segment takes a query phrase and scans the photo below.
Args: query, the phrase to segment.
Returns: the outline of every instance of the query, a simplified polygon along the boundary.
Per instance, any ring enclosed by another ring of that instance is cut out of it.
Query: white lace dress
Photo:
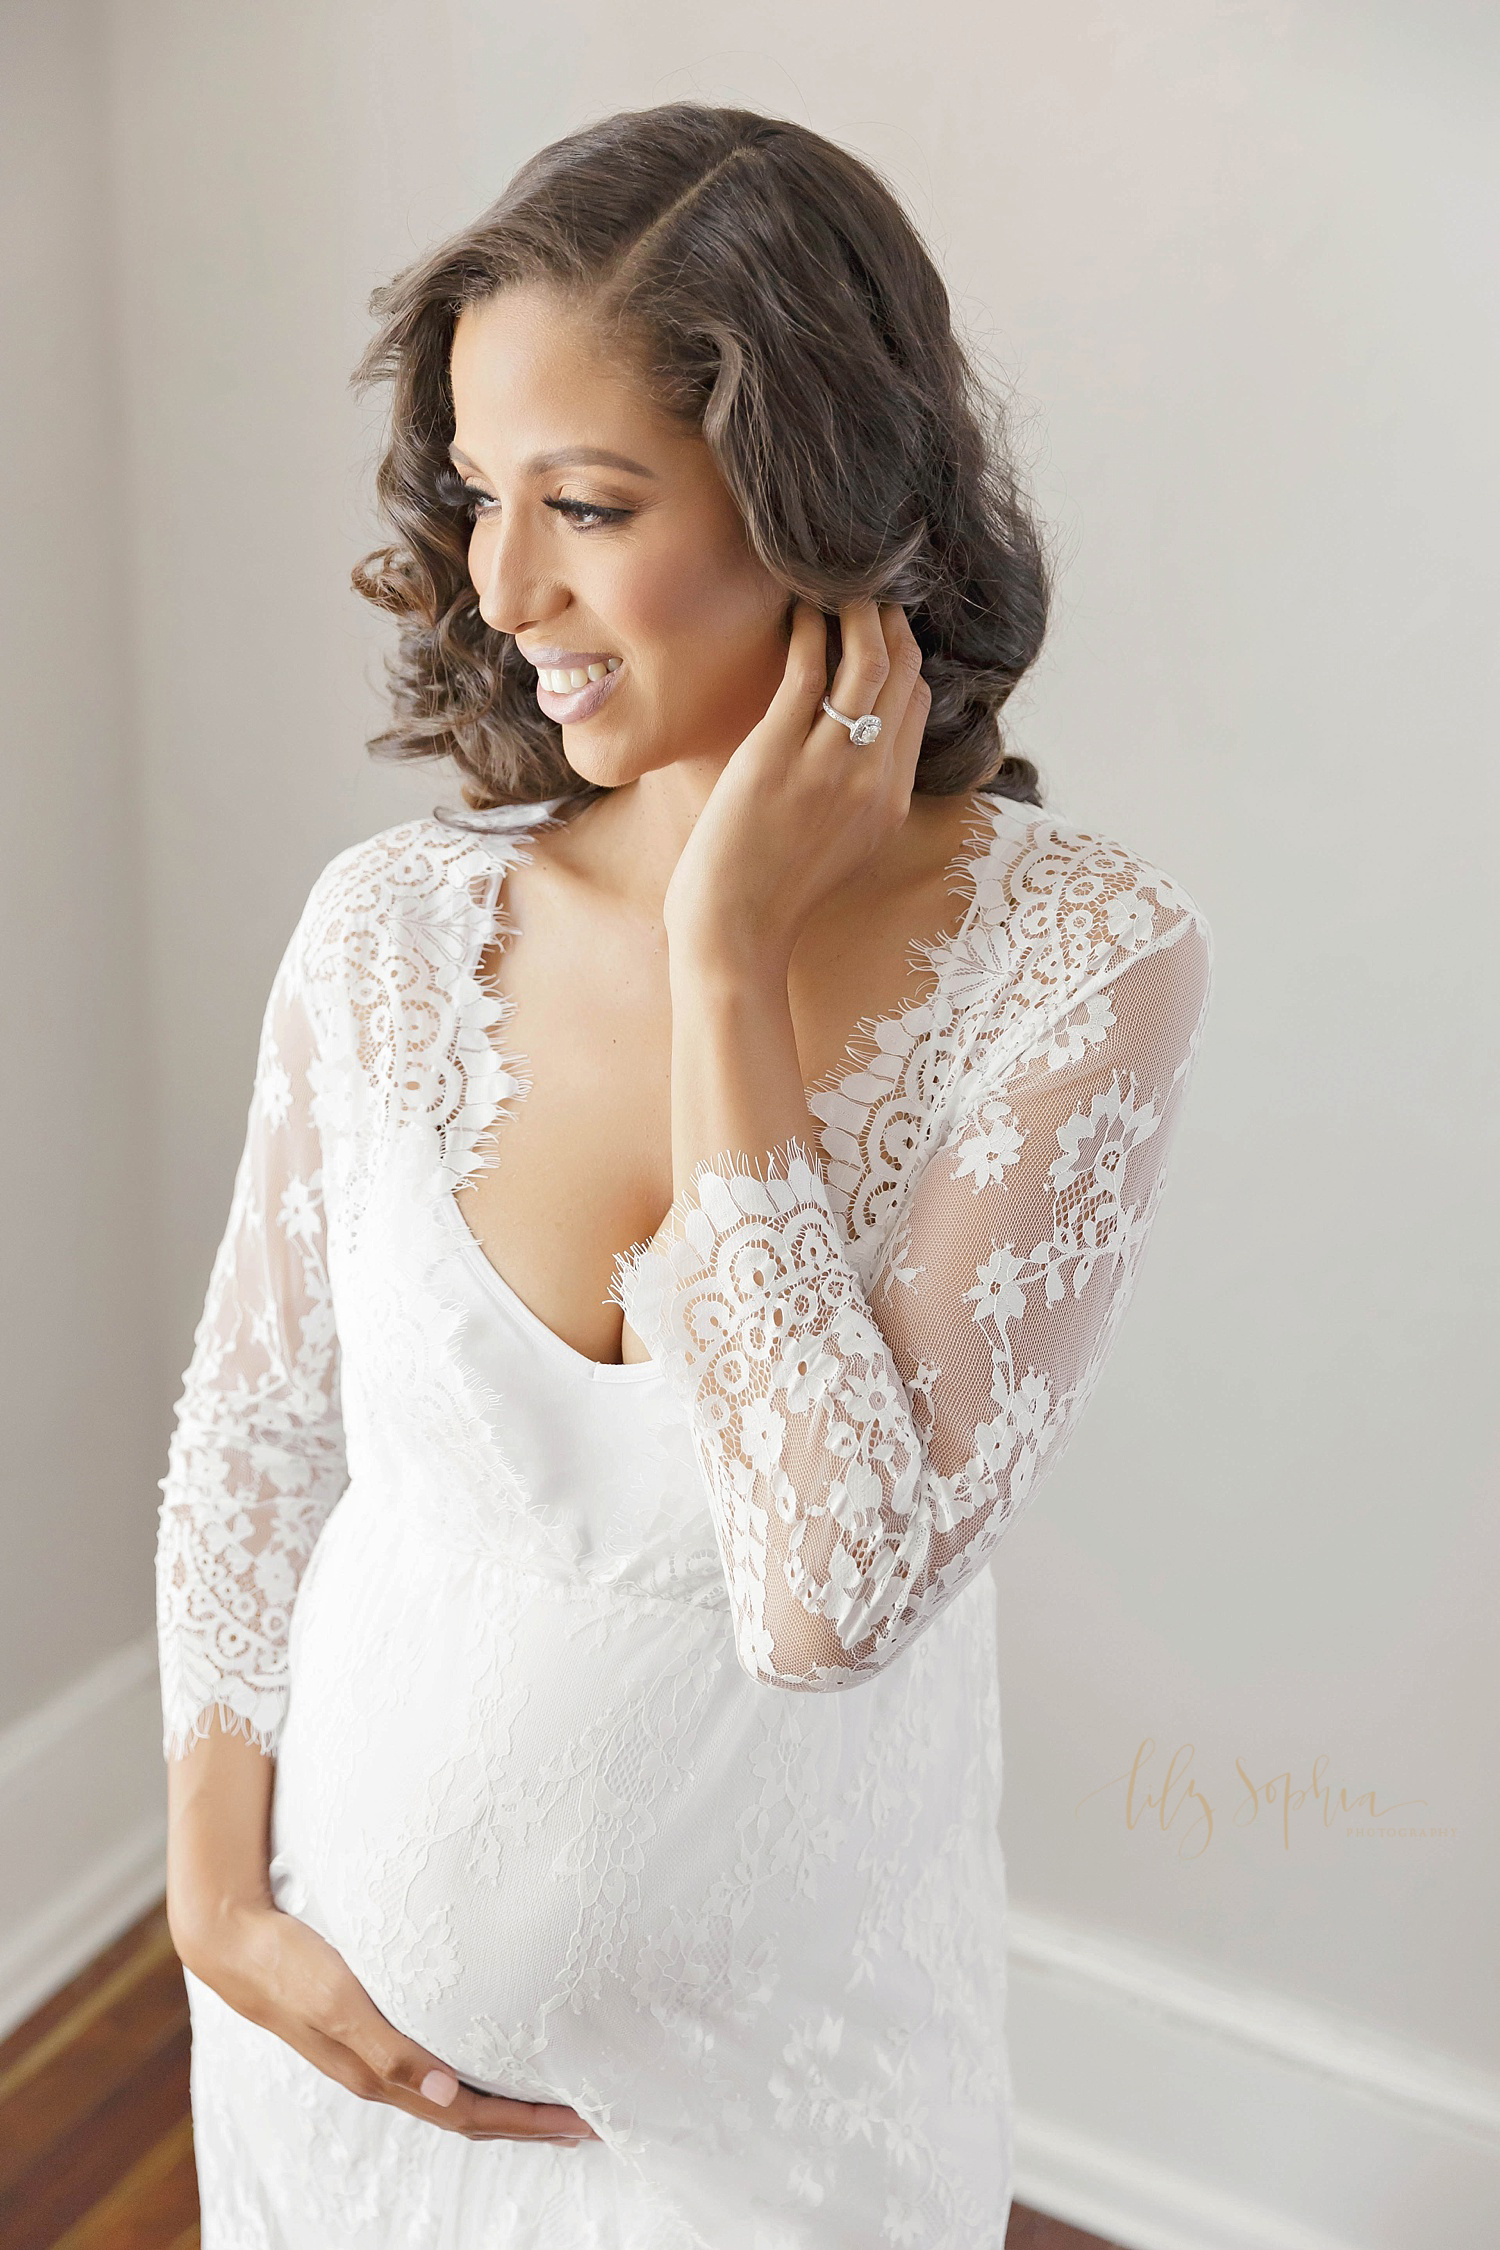
[[[220,1713],[276,1757],[272,1881],[277,1902],[327,1936],[391,2020],[481,2089],[574,2104],[602,2137],[577,2149],[472,2142],[346,2092],[191,1976],[194,2118],[207,2250],[1002,2250],[1011,2193],[998,1701],[989,1554],[1063,1444],[1110,1345],[1158,1201],[1164,1156],[1206,1005],[1210,953],[1203,917],[1174,883],[1115,844],[1002,800],[980,798],[950,882],[967,902],[960,933],[913,956],[931,973],[919,1005],[863,1027],[859,1053],[810,1097],[822,1144],[704,1166],[674,1205],[668,1239],[619,1260],[613,1290],[653,1358],[605,1368],[565,1346],[493,1271],[452,1197],[529,1083],[477,967],[505,920],[504,873],[558,801],[473,831],[420,819],[346,852],[319,879],[273,986],[247,1138],[164,1480],[157,1567],[167,1754]]]

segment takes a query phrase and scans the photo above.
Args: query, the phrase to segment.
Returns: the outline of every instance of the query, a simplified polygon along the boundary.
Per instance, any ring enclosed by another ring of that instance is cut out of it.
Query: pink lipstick
[[[544,714],[559,724],[580,724],[593,717],[612,693],[623,669],[621,659],[606,653],[547,648],[521,652],[537,670],[536,700]]]

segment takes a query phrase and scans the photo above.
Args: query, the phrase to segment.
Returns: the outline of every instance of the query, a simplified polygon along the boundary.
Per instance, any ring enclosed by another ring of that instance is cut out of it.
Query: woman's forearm
[[[840,608],[842,651],[833,686],[834,708],[876,718],[881,748],[850,755],[849,736],[821,711],[827,677],[828,623],[812,604],[799,599],[792,614],[784,677],[768,709],[721,770],[683,845],[663,896],[673,1017],[672,1106],[674,1197],[690,1184],[698,1166],[731,1151],[754,1164],[793,1138],[815,1153],[820,1139],[807,1107],[788,989],[788,971],[804,933],[857,876],[868,896],[874,855],[891,845],[910,815],[914,780],[932,694],[921,676],[922,653],[900,606],[861,598]]]
[[[241,1735],[223,1732],[216,1714],[209,1732],[182,1757],[168,1763],[168,1924],[178,1953],[191,1968],[193,1956],[206,1957],[216,1936],[236,1913],[273,1904],[269,1878],[271,1805],[275,1763]]]
[[[731,1150],[757,1164],[772,1150],[793,1137],[816,1149],[818,1130],[808,1111],[788,992],[786,966],[778,961],[759,967],[726,964],[687,948],[673,952],[671,971],[672,1009],[672,1143],[674,1195],[690,1184],[696,1165]]]

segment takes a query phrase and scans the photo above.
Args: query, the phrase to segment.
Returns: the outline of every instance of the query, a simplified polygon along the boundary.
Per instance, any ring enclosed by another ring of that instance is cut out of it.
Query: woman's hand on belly
[[[219,1919],[211,1942],[190,1941],[183,1964],[241,2015],[277,2035],[314,2066],[362,2099],[385,2103],[472,2140],[547,2141],[572,2145],[599,2137],[572,2108],[485,2095],[461,2085],[453,2071],[436,2056],[399,2032],[383,2015],[338,1952],[306,1924],[268,1904],[236,1906]]]
[[[268,1841],[275,1763],[242,1737],[225,1731],[216,1712],[206,1734],[169,1765],[168,1922],[182,1965],[241,2015],[275,2034],[325,2074],[362,2099],[386,2103],[468,2138],[575,2142],[599,2137],[572,2108],[483,2095],[461,2086],[453,2070],[390,2024],[338,1952],[313,1929],[275,1906],[269,1874]]]

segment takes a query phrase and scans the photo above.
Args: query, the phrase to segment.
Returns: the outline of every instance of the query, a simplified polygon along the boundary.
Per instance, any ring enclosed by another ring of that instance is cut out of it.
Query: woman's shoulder
[[[535,819],[535,807],[495,830],[439,815],[403,821],[343,850],[327,863],[313,885],[282,968],[310,1023],[327,1079],[323,1098],[333,1104],[361,1085],[375,1090],[379,1115],[450,1110],[445,1147],[461,1155],[476,1115],[489,1116],[510,1082],[490,1037],[503,1015],[503,1005],[480,981],[480,962],[492,932],[504,865]],[[330,1109],[347,1127],[352,1113]]]
[[[975,900],[960,970],[973,998],[1025,1011],[1073,1005],[1081,993],[1146,954],[1182,946],[1184,966],[1191,955],[1211,960],[1212,936],[1205,912],[1176,876],[1102,827],[1077,824],[1053,810],[988,796],[988,833],[971,869]]]
[[[511,846],[547,814],[547,807],[506,807],[506,817],[434,814],[402,821],[344,849],[327,863],[312,886],[299,926],[299,950],[308,967],[327,967],[342,960],[368,964],[372,953],[429,952],[435,942],[445,952],[456,928],[476,923],[488,910]]]

